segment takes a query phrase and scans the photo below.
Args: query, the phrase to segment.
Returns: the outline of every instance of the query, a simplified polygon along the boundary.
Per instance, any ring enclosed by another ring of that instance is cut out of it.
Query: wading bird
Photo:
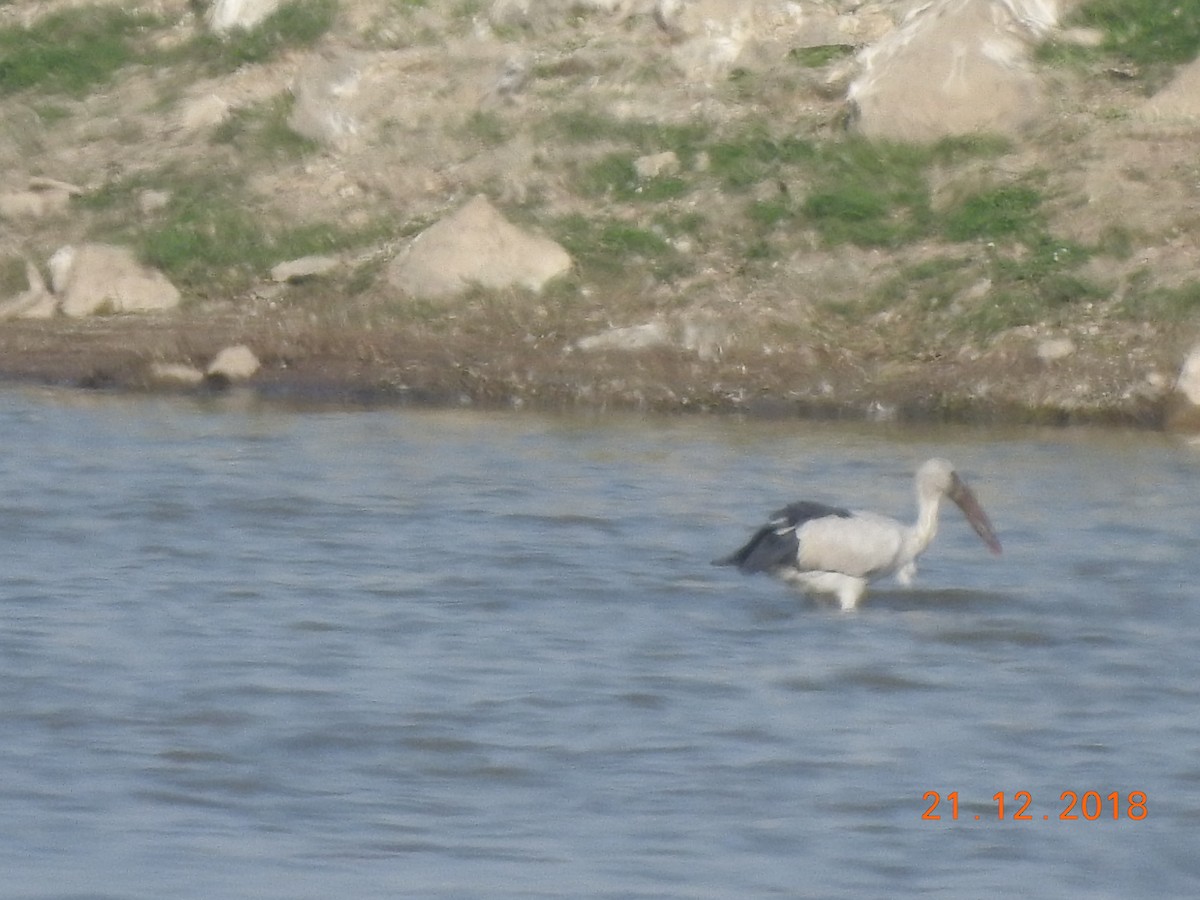
[[[868,582],[894,574],[902,585],[909,585],[916,571],[915,560],[926,550],[937,532],[940,502],[946,496],[958,505],[977,534],[994,554],[1001,553],[1001,545],[973,492],[945,459],[933,458],[920,465],[915,477],[918,510],[916,522],[909,525],[876,513],[854,511],[809,501],[796,502],[776,512],[743,547],[726,557],[712,561],[714,565],[736,566],[743,574],[766,572],[816,595],[834,595],[843,610],[854,609],[865,594]]]

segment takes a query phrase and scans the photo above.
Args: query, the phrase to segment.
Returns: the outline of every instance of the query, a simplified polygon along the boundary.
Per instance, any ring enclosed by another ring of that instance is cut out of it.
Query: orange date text
[[[974,814],[963,813],[961,818],[976,821],[986,820],[1022,822],[1040,820],[1076,821],[1117,820],[1142,820],[1148,817],[1148,798],[1144,791],[1112,792],[1067,790],[1060,793],[1058,801],[1050,811],[1037,809],[1032,792],[1020,790],[1009,795],[1002,791],[996,793],[990,798],[994,806],[994,812]],[[943,795],[937,791],[925,791],[922,799],[927,805],[921,817],[925,821],[939,821],[945,819],[957,822],[960,818],[959,791],[953,791]]]

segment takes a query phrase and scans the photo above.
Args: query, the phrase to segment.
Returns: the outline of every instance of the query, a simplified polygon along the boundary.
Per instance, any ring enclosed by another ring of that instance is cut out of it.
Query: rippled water
[[[0,395],[6,451],[0,459],[0,868],[4,898],[308,898],[749,897],[1188,896],[1200,875],[1200,606],[1197,601],[1200,451],[1159,436],[1065,431],[916,430],[723,420],[556,419],[522,415],[397,411],[324,413],[10,391]],[[910,515],[912,468],[933,452],[949,456],[973,484],[1005,543],[1005,557],[991,558],[952,508],[912,590],[881,585],[849,616],[798,599],[781,585],[708,566],[782,502],[807,497]],[[1065,821],[1063,791],[1099,794]],[[938,790],[940,821],[921,819]]]

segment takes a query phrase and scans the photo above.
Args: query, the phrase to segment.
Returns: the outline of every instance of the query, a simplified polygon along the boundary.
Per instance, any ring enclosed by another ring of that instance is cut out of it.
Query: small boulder
[[[185,364],[157,362],[151,365],[149,369],[150,380],[161,383],[188,386],[194,386],[200,384],[204,378],[204,373],[196,367]]]
[[[576,342],[575,347],[584,352],[607,350],[632,351],[668,346],[672,343],[672,333],[664,321],[653,321],[637,325],[611,328],[605,331],[582,338]]]
[[[173,195],[168,191],[151,189],[146,189],[139,194],[137,199],[139,211],[145,216],[149,216],[168,208]]]
[[[634,169],[640,179],[650,179],[678,174],[681,168],[681,163],[676,153],[670,150],[640,157],[634,161]]]
[[[745,0],[695,0],[685,3],[675,0],[659,0],[654,9],[654,19],[672,41],[672,54],[675,65],[689,81],[712,81],[725,75],[737,64],[744,51],[754,41],[757,10],[756,3]]]
[[[253,376],[260,369],[260,362],[251,349],[245,345],[234,345],[223,349],[213,358],[205,372],[205,377],[212,378],[225,379],[231,381],[244,380]]]
[[[278,283],[298,282],[325,274],[333,270],[341,263],[337,257],[322,255],[311,255],[305,257],[280,263],[273,267],[270,273],[272,280]]]
[[[59,296],[62,312],[68,316],[81,317],[108,310],[115,313],[164,311],[176,307],[181,299],[180,293],[163,274],[140,264],[130,249],[114,245],[90,243],[74,247],[64,247],[54,254],[50,262],[54,290]]]
[[[1196,344],[1190,350],[1184,360],[1167,405],[1167,425],[1173,429],[1183,431],[1200,431],[1200,344]]]
[[[1200,407],[1200,344],[1192,347],[1185,359],[1176,383],[1176,391],[1193,406]]]
[[[347,51],[312,55],[303,62],[294,79],[291,90],[295,100],[287,125],[299,135],[328,147],[345,150],[359,137],[378,112],[380,84],[378,78],[371,77],[370,56]]]
[[[856,128],[869,138],[908,141],[932,141],[949,135],[991,132],[1014,134],[1037,122],[1046,110],[1046,100],[1028,59],[1031,45],[1049,33],[1056,24],[1056,7],[1041,0],[935,0],[918,9],[900,26],[859,54],[862,73],[849,87],[848,97],[856,117]]]
[[[671,348],[694,353],[702,359],[714,359],[719,357],[727,337],[726,331],[719,323],[702,314],[678,318],[672,321],[657,319],[637,325],[610,328],[605,331],[582,338],[575,342],[574,349],[584,352],[609,351],[636,351],[660,348]]]
[[[1046,339],[1040,342],[1037,348],[1037,356],[1044,364],[1051,364],[1067,358],[1074,354],[1077,348],[1075,342],[1069,337]]]
[[[215,32],[224,33],[236,28],[249,29],[260,23],[280,7],[283,0],[215,0],[206,16],[209,27]]]
[[[492,289],[523,287],[539,293],[547,282],[569,271],[573,263],[567,251],[553,240],[525,232],[508,222],[484,196],[477,196],[464,206],[419,234],[398,254],[389,267],[388,278],[392,285],[413,298],[434,299],[452,297],[474,286]]]
[[[229,117],[232,111],[229,103],[219,96],[210,93],[187,101],[182,105],[177,115],[177,122],[180,129],[188,133],[203,131],[214,128],[224,123]]]

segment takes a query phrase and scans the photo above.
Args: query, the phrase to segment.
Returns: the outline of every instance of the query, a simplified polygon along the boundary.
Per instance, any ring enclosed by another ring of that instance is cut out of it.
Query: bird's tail
[[[746,544],[729,555],[712,561],[712,565],[737,566],[743,573],[772,572],[782,566],[795,564],[798,547],[794,529],[786,527],[779,529],[774,524],[761,527]]]

